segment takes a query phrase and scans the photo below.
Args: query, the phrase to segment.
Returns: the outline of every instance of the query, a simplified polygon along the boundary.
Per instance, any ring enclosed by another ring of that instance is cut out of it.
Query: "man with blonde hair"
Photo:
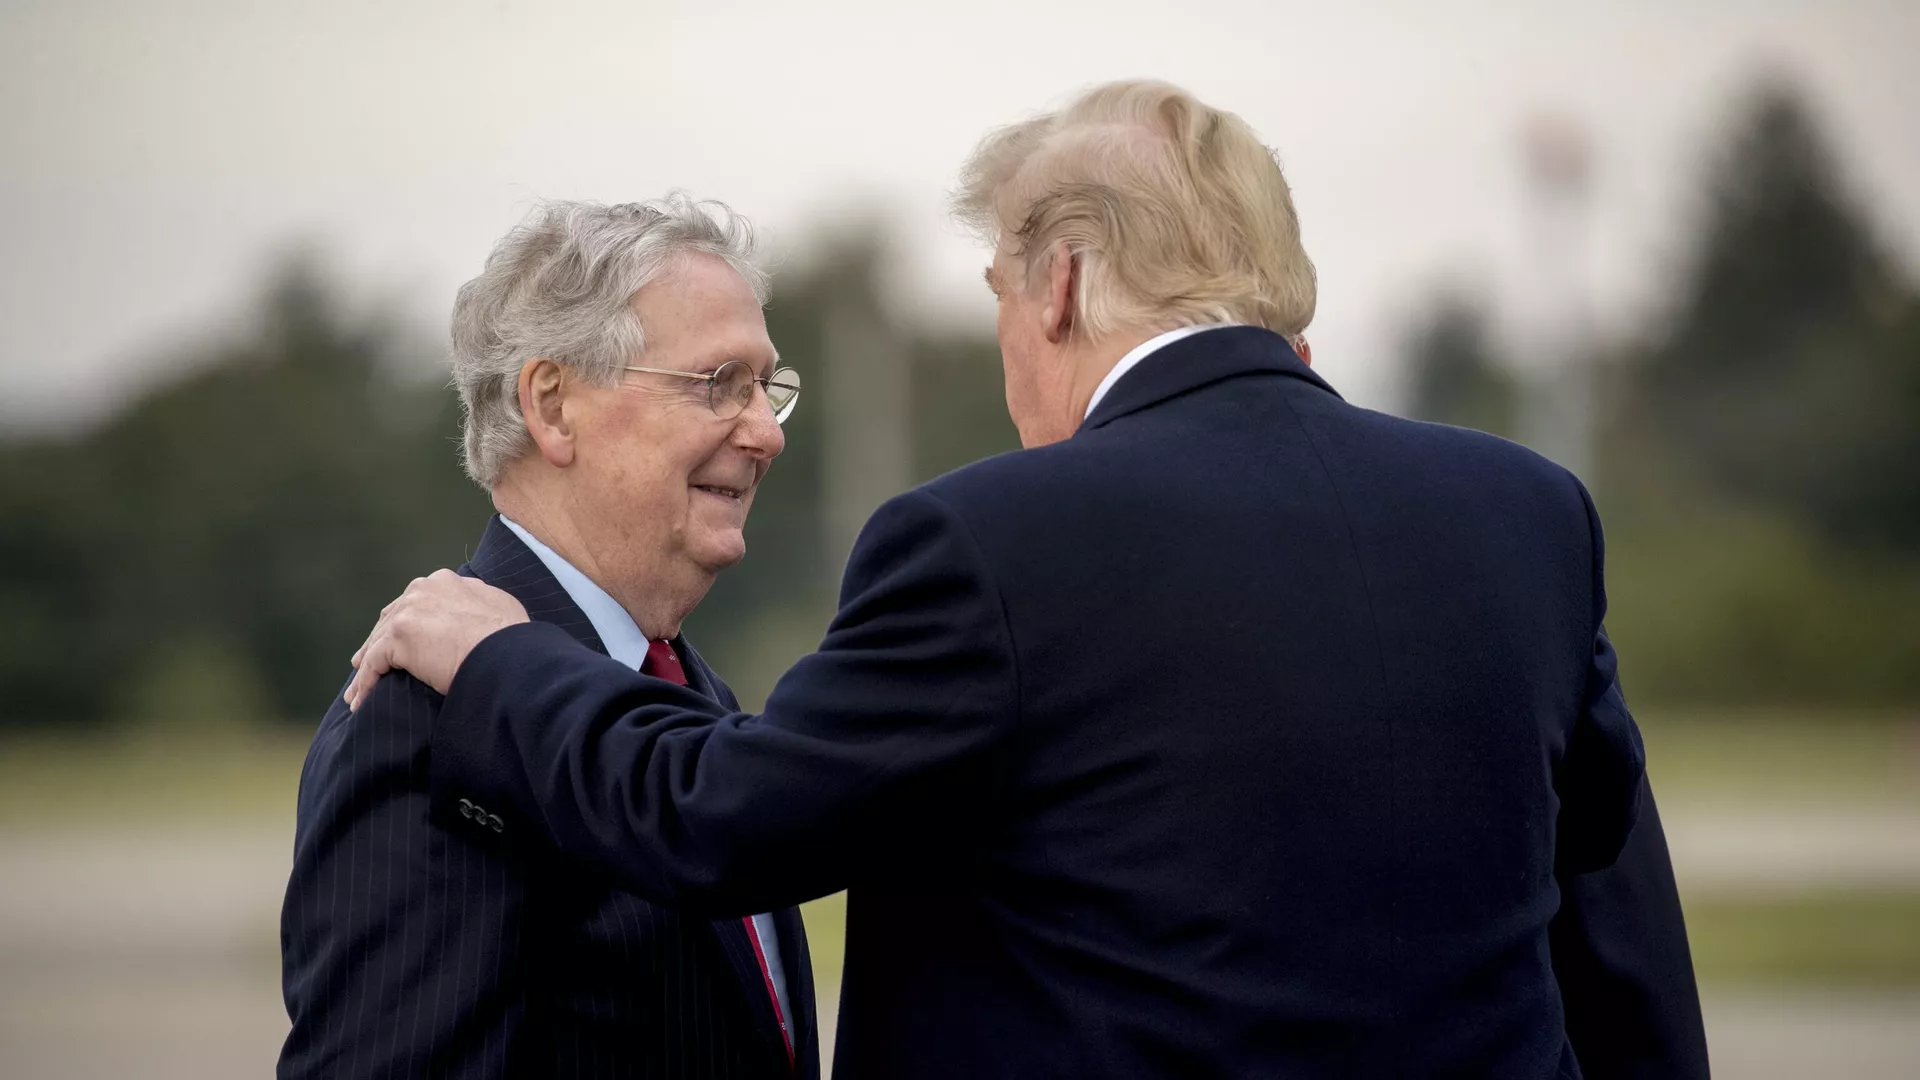
[[[990,136],[969,163],[956,209],[990,244],[1008,407],[1026,450],[981,461],[896,497],[873,515],[847,564],[840,611],[819,647],[785,674],[759,716],[734,712],[573,649],[501,593],[442,574],[409,588],[362,648],[355,695],[398,666],[448,694],[431,762],[443,798],[470,798],[647,897],[743,911],[849,889],[847,954],[835,1075],[866,1077],[1580,1076],[1549,951],[1558,877],[1611,865],[1634,830],[1645,762],[1604,631],[1600,532],[1588,494],[1566,470],[1498,438],[1388,417],[1347,405],[1297,354],[1316,291],[1288,187],[1272,155],[1245,122],[1164,83],[1126,82]]]

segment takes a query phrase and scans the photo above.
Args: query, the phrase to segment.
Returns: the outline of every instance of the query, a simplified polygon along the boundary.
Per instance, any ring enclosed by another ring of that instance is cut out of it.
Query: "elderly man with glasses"
[[[430,815],[428,749],[444,700],[418,680],[390,678],[360,703],[360,721],[337,699],[322,721],[301,779],[294,864],[283,914],[284,995],[293,1026],[280,1059],[280,1076],[518,1076],[818,1077],[809,951],[794,908],[716,918],[650,903],[516,835],[496,808],[464,799]],[[457,298],[453,319],[453,374],[464,412],[464,467],[498,508],[463,573],[499,587],[578,644],[733,711],[737,700],[679,633],[720,572],[745,555],[744,526],[758,485],[785,444],[781,428],[799,396],[799,375],[780,367],[763,318],[764,280],[750,262],[747,224],[718,205],[676,197],[645,205],[547,204],[503,240]]]

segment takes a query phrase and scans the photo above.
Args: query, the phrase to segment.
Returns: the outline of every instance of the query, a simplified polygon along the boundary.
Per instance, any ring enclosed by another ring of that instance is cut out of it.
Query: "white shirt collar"
[[[587,618],[611,657],[637,670],[645,659],[648,651],[648,640],[630,614],[601,587],[514,521],[501,514],[501,520],[541,561]]]
[[[1180,327],[1160,334],[1142,343],[1123,356],[1097,386],[1082,419],[1090,416],[1096,406],[1119,379],[1153,352],[1182,339],[1204,331],[1241,324],[1223,323],[1208,323]]]

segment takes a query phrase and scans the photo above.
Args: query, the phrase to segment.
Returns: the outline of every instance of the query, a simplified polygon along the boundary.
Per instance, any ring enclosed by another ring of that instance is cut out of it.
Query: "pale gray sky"
[[[1601,315],[1618,320],[1654,312],[1679,257],[1705,153],[1718,145],[1738,91],[1766,64],[1791,72],[1806,88],[1880,230],[1911,267],[1920,264],[1920,4],[1748,0],[1591,3],[1401,2],[1351,3],[985,0],[961,5],[723,0],[678,4],[625,0],[335,0],[325,5],[202,0],[0,0],[0,423],[43,425],[89,415],[160,374],[154,361],[188,333],[217,330],[249,306],[273,251],[311,239],[361,300],[389,300],[438,333],[457,285],[475,272],[488,247],[538,196],[633,200],[678,186],[728,201],[760,222],[778,251],[802,254],[819,230],[864,214],[893,222],[902,243],[894,299],[911,313],[990,333],[990,305],[977,277],[985,255],[943,217],[943,199],[959,162],[982,133],[1108,77],[1165,77],[1245,116],[1282,155],[1322,279],[1320,313],[1311,332],[1319,366],[1355,400],[1390,401],[1393,345],[1410,308],[1444,282],[1519,297],[1529,280],[1515,135],[1536,108],[1571,113],[1591,129],[1599,171],[1593,202],[1592,281]]]

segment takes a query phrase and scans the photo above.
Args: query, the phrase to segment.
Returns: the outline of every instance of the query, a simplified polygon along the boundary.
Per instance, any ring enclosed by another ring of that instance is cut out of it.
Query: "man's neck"
[[[1162,329],[1134,329],[1115,332],[1096,342],[1087,343],[1073,360],[1070,392],[1065,399],[1068,410],[1066,417],[1068,433],[1076,431],[1082,423],[1100,386],[1125,356],[1166,330]]]
[[[576,523],[553,493],[510,473],[491,491],[496,510],[532,535],[615,600],[649,639],[664,640],[678,636],[681,622],[693,604],[681,610],[671,605],[671,598],[658,586],[638,590],[625,587],[628,583],[602,565]]]
[[[510,474],[492,490],[493,505],[501,515],[512,520],[611,595],[617,595],[569,515],[559,512],[535,485],[525,484]]]

